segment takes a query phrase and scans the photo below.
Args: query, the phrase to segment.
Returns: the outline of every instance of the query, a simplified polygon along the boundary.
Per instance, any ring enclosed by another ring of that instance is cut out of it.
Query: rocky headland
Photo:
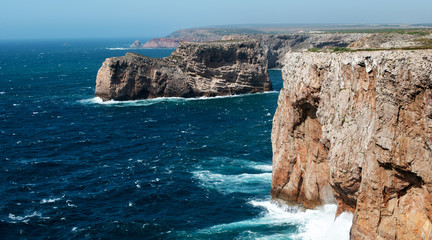
[[[130,48],[142,48],[147,49],[166,48],[177,48],[179,44],[180,40],[168,38],[155,38],[150,40],[144,44],[141,44],[139,40],[133,41],[135,42],[130,45]]]
[[[273,198],[302,205],[306,208],[312,208],[327,203],[336,202],[338,206],[337,215],[346,210],[354,213],[353,223],[351,231],[351,239],[432,239],[432,50],[386,50],[388,51],[326,52],[292,52],[285,55],[283,71],[284,85],[279,96],[278,107],[274,117],[272,134],[273,154],[273,173],[271,193]]]
[[[432,37],[428,31],[420,32],[411,31],[401,32],[377,33],[301,33],[279,34],[243,34],[223,35],[231,32],[221,31],[218,35],[212,32],[201,30],[204,31],[202,35],[208,37],[198,37],[198,32],[186,32],[180,31],[170,37],[157,39],[153,39],[144,44],[138,45],[141,48],[176,48],[181,41],[194,42],[202,42],[220,40],[250,40],[254,39],[260,41],[268,60],[268,68],[283,68],[283,59],[288,52],[307,51],[311,49],[320,50],[339,48],[348,48],[354,50],[358,50],[406,48],[417,48],[426,45],[430,48]],[[131,47],[137,46],[134,42]]]
[[[122,57],[107,58],[97,73],[95,96],[101,98],[105,101],[110,100],[127,100],[144,99],[160,97],[193,97],[230,95],[262,92],[272,90],[272,86],[267,73],[267,58],[258,40],[244,40],[240,41],[224,41],[201,43],[192,43],[182,42],[170,56],[165,58],[151,58],[133,53],[128,53]]]

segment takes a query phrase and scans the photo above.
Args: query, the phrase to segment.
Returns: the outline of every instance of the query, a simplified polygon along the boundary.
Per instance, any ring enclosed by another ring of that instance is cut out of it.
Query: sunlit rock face
[[[242,40],[240,41],[224,41],[205,43],[188,43],[182,42],[170,56],[165,58],[151,58],[133,53],[129,53],[122,57],[107,58],[97,73],[95,96],[107,100],[127,100],[144,99],[160,97],[191,97],[210,96],[231,95],[262,92],[272,90],[272,86],[267,73],[267,59],[258,40]]]
[[[338,205],[338,214],[344,211],[355,212],[351,232],[351,239],[432,239],[432,50],[419,50],[415,51],[384,51],[341,53],[288,53],[285,58],[283,72],[284,86],[280,93],[277,110],[274,117],[272,134],[273,154],[273,176],[271,193],[273,198],[301,204],[310,209],[328,202],[336,201]]]

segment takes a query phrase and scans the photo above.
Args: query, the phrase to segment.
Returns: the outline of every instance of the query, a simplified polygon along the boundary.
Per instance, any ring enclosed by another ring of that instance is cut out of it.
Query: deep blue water
[[[130,44],[134,40],[75,40],[71,41],[0,42],[0,195],[0,239],[7,239],[108,239],[226,239],[285,238],[300,231],[302,226],[288,217],[281,217],[285,210],[269,202],[272,151],[270,137],[272,120],[277,104],[278,90],[283,86],[279,70],[268,71],[276,92],[228,97],[193,99],[170,98],[136,101],[102,103],[93,97],[96,74],[105,58],[124,55],[128,50],[110,50]],[[168,56],[172,50],[133,50],[151,57]]]

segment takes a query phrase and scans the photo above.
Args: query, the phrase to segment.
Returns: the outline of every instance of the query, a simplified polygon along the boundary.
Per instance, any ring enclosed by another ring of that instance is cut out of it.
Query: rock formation
[[[140,47],[143,48],[177,48],[180,41],[181,40],[166,38],[156,38],[147,42]]]
[[[167,58],[150,58],[139,54],[129,53],[122,57],[107,58],[97,73],[95,96],[107,100],[129,100],[162,97],[189,97],[212,96],[252,93],[273,90],[267,74],[267,59],[259,42],[255,40],[246,40],[242,41],[226,41],[202,43],[180,43],[179,47]]]
[[[130,48],[142,48],[142,45],[139,40],[135,40],[134,43],[133,42],[130,46]]]
[[[277,110],[273,122],[272,138],[273,150],[273,174],[271,194],[273,198],[302,204],[309,209],[328,202],[337,201],[339,214],[344,211],[354,212],[351,239],[432,239],[432,50],[417,50],[415,51],[386,51],[339,53],[288,53],[283,67],[284,86],[280,93]]]
[[[430,34],[420,36],[413,34],[389,33],[378,33],[374,34],[358,33],[334,33],[332,34],[294,34],[272,35],[237,35],[225,36],[223,40],[242,39],[258,39],[264,48],[264,50],[268,57],[269,68],[282,68],[285,55],[289,52],[296,51],[306,51],[312,48],[324,49],[328,49],[340,47],[348,47],[352,49],[389,49],[393,48],[422,47],[431,48],[432,35]]]
[[[346,47],[364,37],[368,34],[357,33],[349,34],[302,34],[294,34],[272,35],[237,35],[227,36],[223,38],[224,40],[241,39],[258,39],[261,43],[268,58],[269,68],[281,68],[283,65],[282,61],[287,52],[296,51],[306,51],[311,48],[316,47],[321,48],[342,47]]]

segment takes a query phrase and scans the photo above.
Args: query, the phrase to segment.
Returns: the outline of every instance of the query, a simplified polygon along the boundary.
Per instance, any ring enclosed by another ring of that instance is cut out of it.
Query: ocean
[[[270,139],[273,115],[277,106],[278,92],[282,87],[281,71],[268,70],[274,88],[272,92],[223,97],[191,99],[171,98],[119,102],[115,101],[103,102],[94,96],[96,73],[106,57],[121,56],[130,51],[153,57],[167,57],[174,49],[127,49],[133,39],[100,40],[70,40],[0,41],[0,48],[0,239],[259,239],[347,239],[352,216],[344,213],[334,221],[336,205],[327,205],[315,210],[302,211],[298,208],[279,205],[270,200],[272,148]]]

